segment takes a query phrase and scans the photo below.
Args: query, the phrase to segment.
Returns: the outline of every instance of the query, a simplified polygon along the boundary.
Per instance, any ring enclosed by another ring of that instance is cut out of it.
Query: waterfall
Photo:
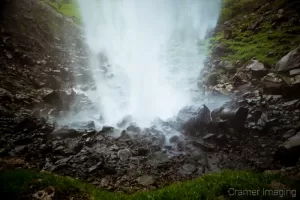
[[[78,0],[85,29],[86,43],[90,50],[90,58],[89,67],[92,72],[97,89],[87,93],[95,105],[97,112],[101,112],[106,124],[114,125],[125,115],[131,115],[140,126],[148,126],[157,117],[164,119],[174,116],[181,108],[192,103],[191,90],[197,88],[197,81],[206,53],[205,49],[201,49],[201,45],[208,31],[214,28],[218,18],[221,5],[221,0]]]

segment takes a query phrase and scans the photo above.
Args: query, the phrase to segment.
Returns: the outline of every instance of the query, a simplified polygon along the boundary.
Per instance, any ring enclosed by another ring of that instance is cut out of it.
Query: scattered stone
[[[203,134],[205,130],[211,121],[211,119],[210,110],[204,105],[199,109],[198,109],[196,113],[193,113],[189,119],[183,125],[183,130],[187,133],[193,135],[197,135],[198,133]],[[181,112],[180,110],[178,116],[179,116]]]
[[[267,70],[264,65],[264,64],[256,60],[252,60],[252,63],[246,67],[246,68],[251,70],[252,74],[252,76],[256,78],[260,78],[266,75],[267,74]]]
[[[300,46],[290,52],[282,58],[281,59],[276,65],[276,70],[279,72],[283,72],[288,71],[293,69],[298,68],[300,67]]]
[[[169,140],[170,143],[178,143],[180,141],[180,137],[175,135],[176,136],[172,136]]]
[[[182,166],[181,167],[179,171],[180,174],[185,175],[189,175],[193,173],[197,170],[196,166],[192,164],[185,164]]]
[[[289,76],[300,75],[300,69],[292,69],[294,70],[290,70],[289,74],[291,75]]]
[[[124,117],[123,118],[119,123],[118,121],[117,126],[120,128],[126,127],[124,126],[128,125],[132,120],[132,116],[130,115],[128,115]]]
[[[288,131],[283,135],[283,138],[287,139],[295,135],[296,133],[297,132],[293,129],[292,129]]]
[[[137,180],[138,183],[144,186],[149,186],[155,183],[155,181],[153,177],[154,176],[144,175],[142,176],[140,176]]]
[[[299,160],[300,154],[300,132],[294,136],[290,138],[284,143],[280,146],[275,155],[275,158],[279,160],[282,164],[284,164],[288,166],[292,166],[296,164]]]
[[[120,159],[120,160],[124,161],[130,158],[132,154],[130,150],[128,149],[123,149],[118,151],[118,156]]]

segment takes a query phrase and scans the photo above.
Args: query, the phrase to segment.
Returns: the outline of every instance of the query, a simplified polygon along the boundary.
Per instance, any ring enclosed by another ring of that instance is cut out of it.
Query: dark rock
[[[66,126],[58,130],[54,131],[49,135],[48,134],[48,139],[50,139],[54,137],[58,137],[63,139],[64,138],[75,138],[80,136],[84,133],[81,133],[75,130],[76,129],[71,129]]]
[[[212,142],[214,142],[216,138],[216,135],[211,133],[207,134],[201,138],[205,141]]]
[[[127,131],[133,132],[136,133],[140,133],[141,132],[141,128],[135,125],[131,125],[127,127],[126,130]]]
[[[170,143],[178,143],[180,141],[180,137],[175,135],[176,136],[172,136],[169,140]]]
[[[102,162],[100,162],[95,165],[91,166],[88,170],[89,173],[93,173],[94,172],[98,169],[102,167]]]
[[[300,100],[291,100],[293,101],[286,102],[281,106],[285,107],[293,107],[297,106],[300,101]]]
[[[283,138],[287,139],[295,135],[296,133],[297,132],[293,129],[288,131],[283,135]]]
[[[12,101],[14,97],[10,92],[2,88],[0,88],[0,102],[5,101]]]
[[[137,151],[137,156],[145,156],[149,153],[149,149],[145,148],[138,148]]]
[[[110,134],[114,132],[114,128],[109,126],[103,126],[100,132],[98,133],[101,134]]]
[[[190,117],[183,125],[183,130],[187,133],[193,135],[198,135],[198,133],[203,134],[207,128],[211,121],[210,110],[204,105],[194,113],[184,113],[184,110],[179,111],[179,112],[178,116],[182,117],[182,115],[189,115]],[[194,109],[192,109],[188,111],[192,111]]]
[[[215,120],[219,120],[217,119],[229,121],[228,122],[229,126],[233,128],[238,129],[243,128],[248,115],[248,110],[247,108],[231,106],[224,105],[226,106],[222,106],[220,109],[216,110],[212,113],[212,118]]]
[[[279,147],[275,154],[275,159],[279,160],[281,163],[288,166],[292,166],[296,164],[299,160],[300,154],[300,133],[297,133],[296,135],[290,138],[283,144]]]
[[[130,115],[128,115],[124,117],[123,118],[119,123],[118,121],[117,126],[120,128],[126,127],[124,126],[128,125],[132,120],[132,116]]]
[[[121,133],[120,137],[118,137],[118,140],[130,140],[131,138],[129,134],[128,134],[124,129]]]
[[[277,62],[276,66],[276,70],[279,72],[283,72],[291,70],[291,69],[300,68],[300,46],[290,52],[285,56],[278,62]]]

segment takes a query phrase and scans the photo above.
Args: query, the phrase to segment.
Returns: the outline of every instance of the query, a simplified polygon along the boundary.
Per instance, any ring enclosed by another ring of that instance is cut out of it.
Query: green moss
[[[80,24],[81,24],[81,22],[80,11],[76,0],[70,0],[70,3],[64,3],[64,1],[62,0],[58,0],[57,2],[53,2],[49,0],[43,0],[43,1],[51,6],[57,10],[57,11],[65,16],[72,18],[75,23]]]
[[[260,190],[268,188],[271,181],[275,180],[279,182],[283,180],[278,175],[260,174],[250,172],[236,171],[231,171],[227,170],[217,174],[209,174],[205,175],[200,178],[182,183],[174,184],[158,190],[145,192],[139,192],[131,195],[120,193],[116,193],[110,192],[95,188],[97,187],[70,178],[57,176],[52,174],[39,173],[25,170],[11,170],[11,171],[0,172],[0,190],[2,194],[7,199],[19,199],[28,191],[34,192],[38,190],[49,186],[53,186],[56,192],[63,194],[77,194],[82,196],[89,197],[89,199],[102,200],[127,199],[131,200],[142,199],[160,200],[177,199],[185,200],[202,199],[228,199],[228,189],[233,188],[237,190]],[[254,196],[252,197],[247,197],[247,199],[271,199],[266,196]],[[244,199],[244,196],[232,196],[231,199]],[[33,191],[29,188],[37,188]],[[276,199],[273,196],[272,199]]]

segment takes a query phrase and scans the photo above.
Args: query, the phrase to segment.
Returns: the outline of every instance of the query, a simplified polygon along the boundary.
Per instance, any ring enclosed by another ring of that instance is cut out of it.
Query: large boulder
[[[291,69],[300,68],[300,46],[290,52],[282,58],[281,59],[276,65],[276,70],[279,72],[285,72],[291,70]]]
[[[192,135],[204,134],[204,132],[207,128],[211,121],[211,118],[210,111],[204,104],[202,107],[196,110],[195,111],[195,107],[186,107],[179,111],[177,118],[178,121],[184,122],[182,126],[183,129],[185,133]]]
[[[251,70],[252,77],[257,78],[261,78],[267,74],[267,70],[264,65],[264,64],[256,60],[252,60],[252,61],[246,68],[250,70]]]
[[[296,135],[290,138],[284,143],[281,145],[280,146],[275,154],[275,159],[279,160],[282,164],[289,166],[295,165],[299,160],[300,156],[300,133],[299,131]]]
[[[248,109],[243,107],[238,107],[229,105],[225,105],[215,110],[211,113],[212,120],[215,122],[220,121],[227,121],[229,126],[230,127],[238,130],[239,129],[244,128],[245,122],[247,118],[248,114]]]

